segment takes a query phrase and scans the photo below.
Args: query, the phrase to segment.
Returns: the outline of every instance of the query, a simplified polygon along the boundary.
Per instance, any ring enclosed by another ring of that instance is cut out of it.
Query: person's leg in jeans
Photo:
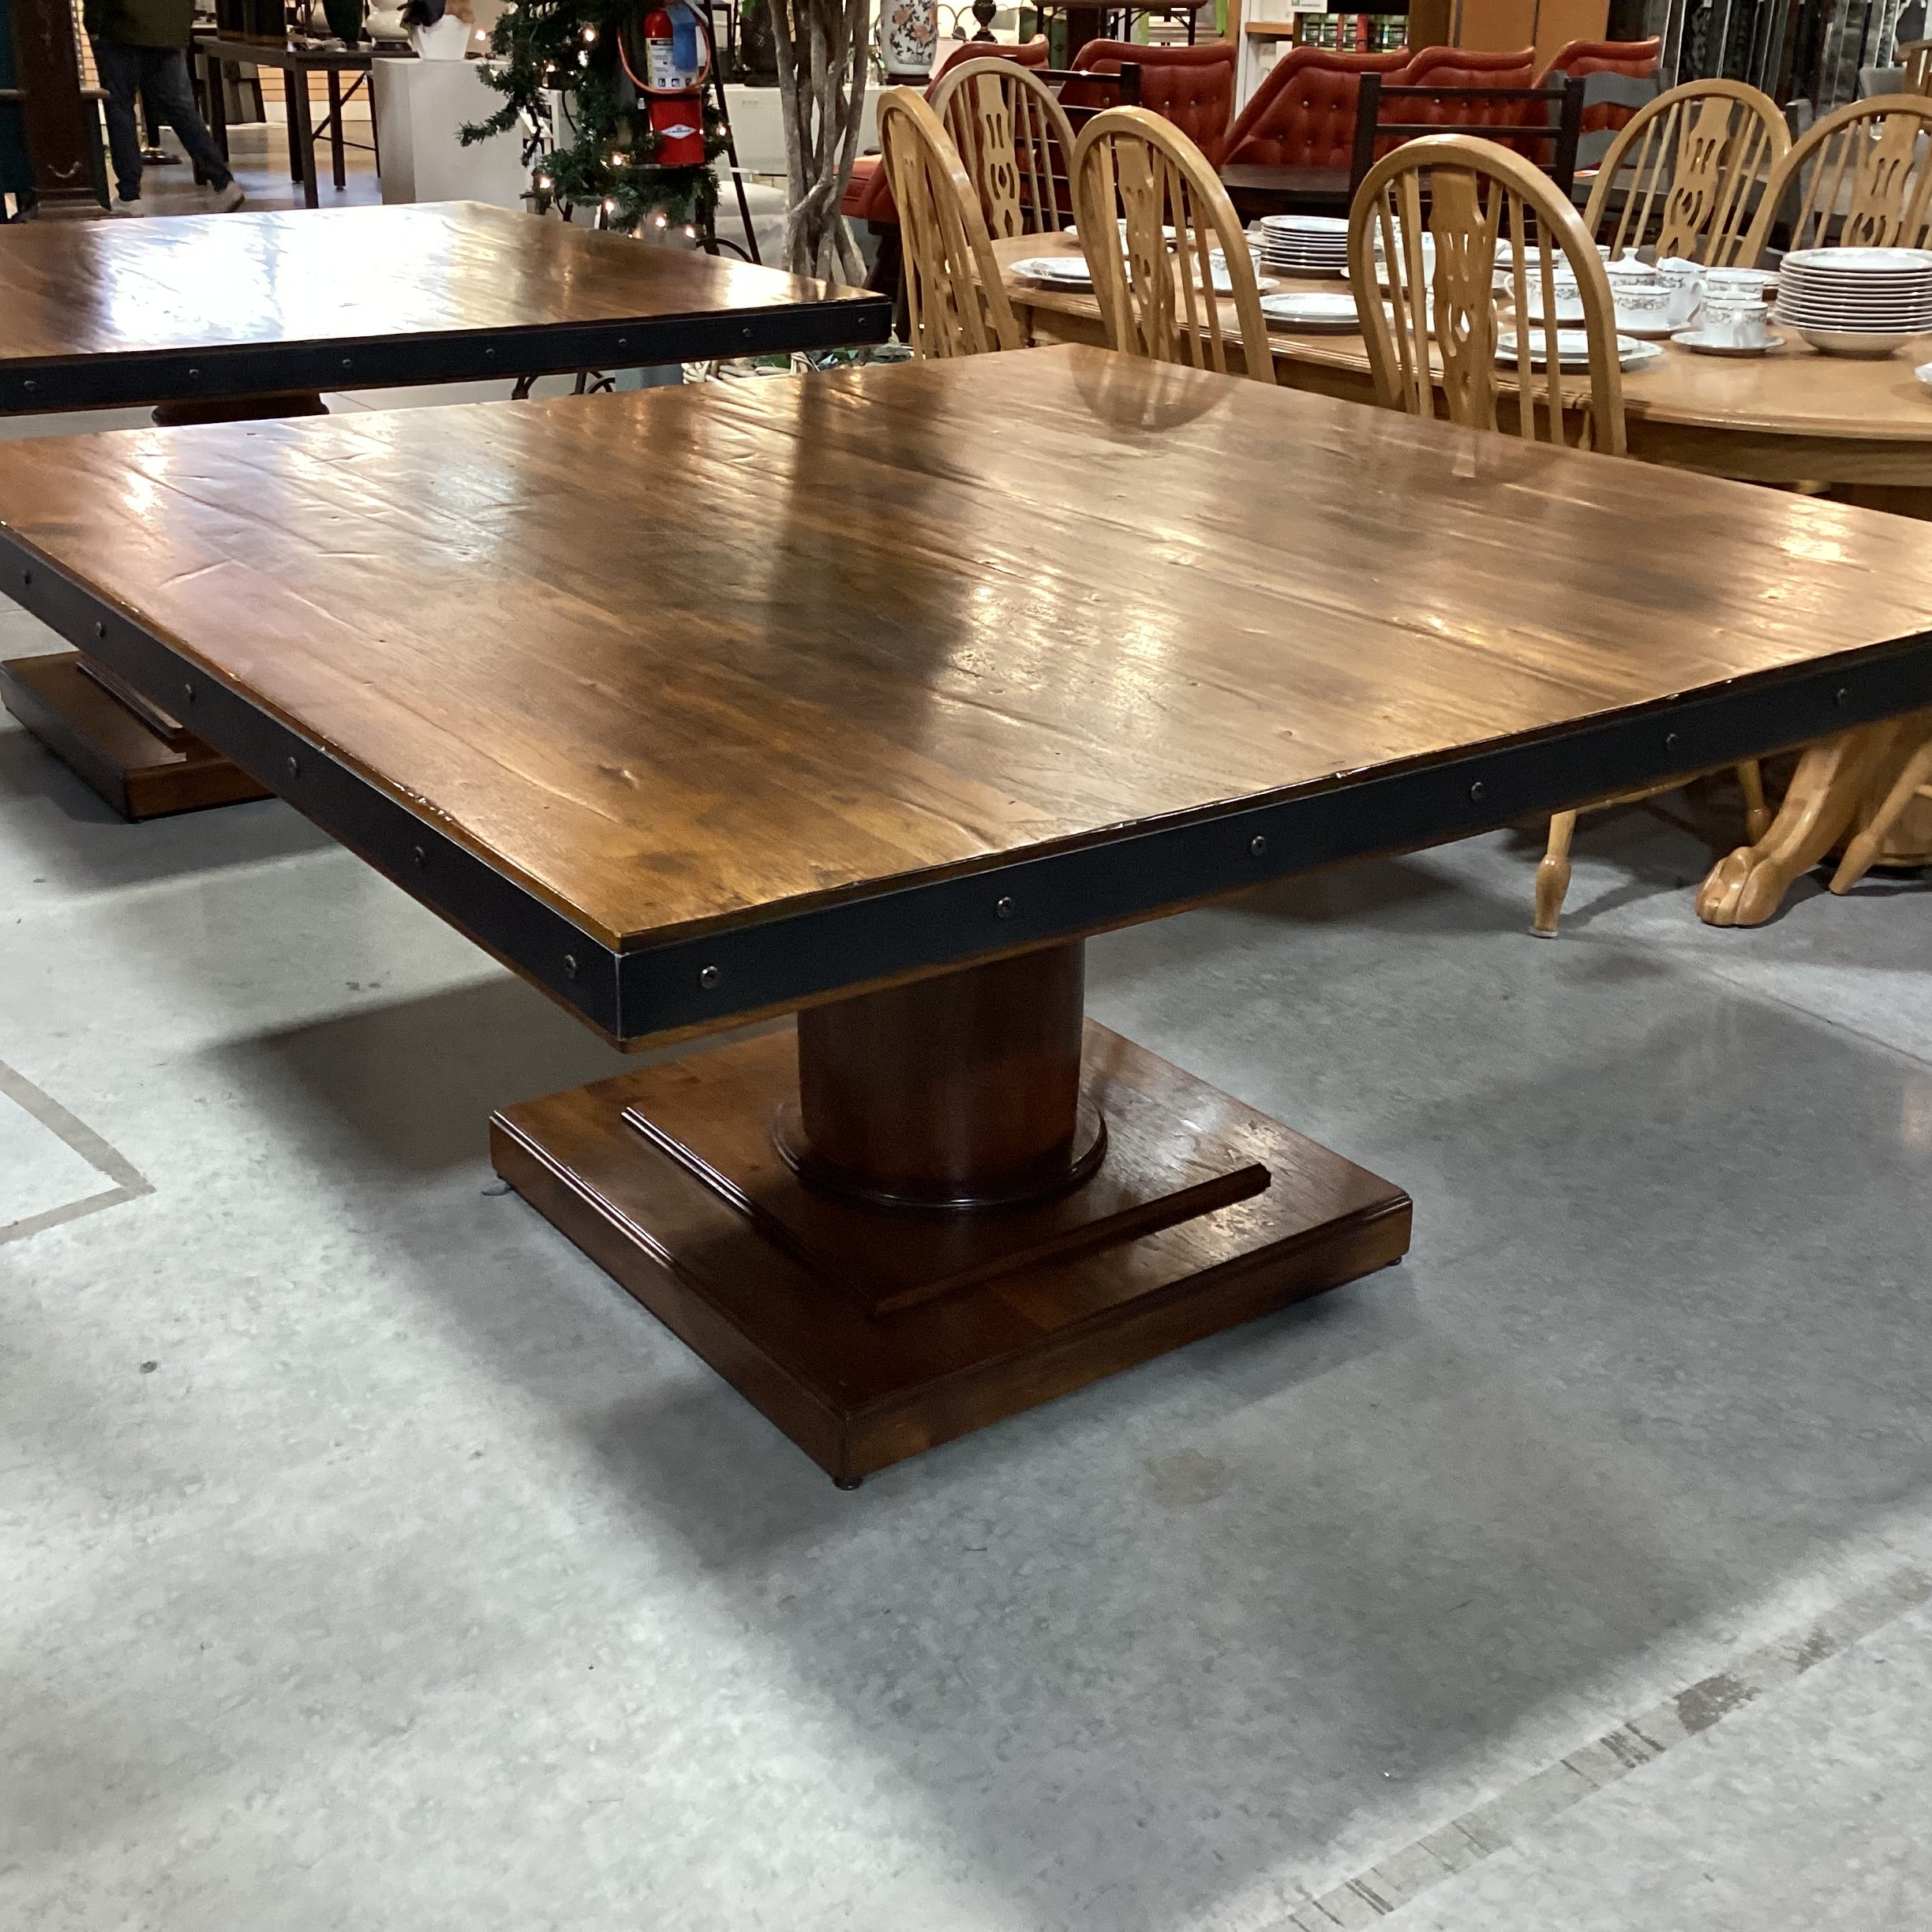
[[[110,157],[118,198],[124,202],[137,202],[140,198],[142,176],[141,144],[136,120],[136,95],[143,80],[143,55],[150,50],[134,48],[103,38],[95,43],[95,62],[107,95],[106,111]]]
[[[196,107],[185,50],[174,47],[149,47],[139,50],[141,90],[150,111],[173,129],[191,159],[218,193],[227,188],[233,176]]]

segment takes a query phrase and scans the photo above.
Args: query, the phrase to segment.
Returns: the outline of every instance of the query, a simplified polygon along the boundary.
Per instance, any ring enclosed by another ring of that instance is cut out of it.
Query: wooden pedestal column
[[[797,1026],[504,1110],[491,1122],[496,1170],[842,1483],[1135,1364],[1397,1260],[1407,1249],[1411,1204],[1402,1192],[1081,1017],[1082,948],[1076,943],[808,1010]]]
[[[1091,1101],[1083,1104],[1084,946],[1074,944],[807,1010],[798,1020],[799,1102],[781,1107],[773,1133],[780,1151],[800,1178],[822,1189],[868,1205],[972,1210],[1016,1204],[1064,1193],[1092,1174],[1104,1153],[1105,1128]]]

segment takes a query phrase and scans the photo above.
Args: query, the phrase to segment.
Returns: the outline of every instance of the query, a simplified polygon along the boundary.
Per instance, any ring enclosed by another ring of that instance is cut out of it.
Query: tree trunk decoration
[[[863,260],[839,208],[856,160],[869,65],[871,0],[758,0],[770,15],[777,52],[787,161],[788,191],[784,266],[794,273],[856,284],[863,280]]]

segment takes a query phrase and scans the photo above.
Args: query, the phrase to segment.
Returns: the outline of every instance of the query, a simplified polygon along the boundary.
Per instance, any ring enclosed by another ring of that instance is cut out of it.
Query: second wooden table
[[[0,415],[155,403],[179,417],[277,415],[319,409],[315,391],[532,376],[881,343],[890,331],[889,301],[736,262],[476,204],[457,203],[97,223],[18,224],[0,230]],[[0,699],[123,816],[138,819],[260,796],[262,788],[163,706],[152,706],[80,653],[17,659],[0,666]]]

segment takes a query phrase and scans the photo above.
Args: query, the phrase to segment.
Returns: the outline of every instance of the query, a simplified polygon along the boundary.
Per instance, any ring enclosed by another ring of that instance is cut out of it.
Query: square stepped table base
[[[18,658],[0,664],[0,698],[6,708],[122,817],[134,821],[269,797],[268,790],[193,734],[140,712],[84,667],[81,653],[69,652]]]
[[[872,1207],[806,1187],[771,1148],[770,1124],[799,1093],[798,1046],[790,1028],[505,1110],[491,1121],[492,1164],[502,1177],[845,1487],[871,1472],[1163,1353],[1396,1262],[1409,1245],[1412,1204],[1401,1190],[1088,1020],[1081,1061],[1082,1097],[1110,1123],[1106,1156],[1096,1178],[1057,1200],[965,1217],[934,1209]]]

